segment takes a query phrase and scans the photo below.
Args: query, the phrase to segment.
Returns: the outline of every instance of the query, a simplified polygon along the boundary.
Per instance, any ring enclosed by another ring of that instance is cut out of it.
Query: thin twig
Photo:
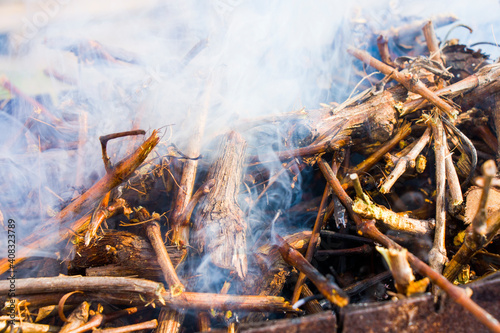
[[[404,86],[408,90],[420,95],[425,98],[443,112],[453,119],[458,115],[458,111],[439,97],[422,83],[417,77],[409,73],[402,73],[374,58],[368,52],[349,47],[348,52],[368,65],[373,67],[386,75],[389,75]]]
[[[327,299],[334,304],[340,307],[347,305],[349,301],[348,297],[343,290],[334,283],[329,280],[310,264],[308,260],[304,258],[301,254],[287,243],[283,238],[278,235],[275,235],[278,248],[285,262],[303,272]]]
[[[313,228],[311,237],[306,252],[305,258],[309,263],[312,259],[320,236],[320,231],[323,225],[323,220],[324,212],[329,194],[329,185],[327,184],[324,190],[321,201]],[[306,275],[301,272],[296,282],[293,294],[291,303],[294,304],[297,302],[300,297],[302,286],[306,279]]]
[[[387,179],[381,187],[380,190],[381,193],[388,193],[392,187],[402,174],[406,171],[406,169],[415,167],[415,160],[420,153],[428,143],[430,139],[430,128],[428,127],[424,133],[413,147],[408,154],[400,158],[397,163],[390,175],[387,178]]]
[[[151,221],[146,224],[146,233],[156,254],[158,262],[162,270],[165,279],[173,296],[176,296],[184,291],[184,286],[178,277],[169,255],[162,238],[160,227],[154,220],[159,218],[159,214],[153,214],[153,218],[151,215],[143,206],[137,211],[138,219],[141,221]]]
[[[429,253],[429,263],[432,268],[439,273],[441,273],[444,265],[447,261],[447,255],[445,245],[446,217],[445,188],[446,181],[445,150],[445,135],[442,122],[439,117],[435,117],[435,122],[431,124],[433,132],[436,169],[436,222],[433,246]]]

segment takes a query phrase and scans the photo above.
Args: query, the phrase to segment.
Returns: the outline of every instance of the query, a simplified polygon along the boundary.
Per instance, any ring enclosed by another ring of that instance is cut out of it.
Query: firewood
[[[74,310],[68,317],[66,322],[61,329],[60,333],[67,333],[79,328],[87,322],[89,314],[90,303],[84,302]]]
[[[105,233],[94,243],[90,247],[86,247],[82,242],[77,242],[75,251],[76,255],[70,263],[70,271],[76,272],[86,268],[88,269],[87,274],[98,275],[126,276],[121,274],[134,275],[143,278],[157,280],[162,276],[161,268],[158,263],[155,252],[148,241],[140,236],[130,232],[122,231],[114,231],[110,230]],[[178,263],[182,254],[176,247],[170,246],[166,248],[175,267]],[[143,265],[146,261],[149,265]],[[109,269],[105,268],[110,265]]]
[[[138,168],[148,155],[158,143],[159,139],[157,131],[154,131],[150,137],[132,154],[121,161],[108,173],[103,177],[86,192],[73,201],[53,218],[42,225],[37,231],[21,241],[21,245],[25,246],[23,250],[19,251],[15,262],[18,263],[22,261],[34,251],[38,248],[44,248],[56,244],[61,241],[57,231],[62,223],[69,223],[68,219],[74,218],[89,209],[91,205],[101,198],[112,189],[128,178],[136,168]],[[0,274],[4,273],[11,267],[6,257],[5,259],[0,260]],[[79,225],[75,229],[79,228],[85,221],[80,220],[74,223]]]
[[[447,279],[437,272],[432,269],[411,253],[407,253],[407,258],[411,266],[419,273],[427,277],[434,283],[442,289],[456,302],[464,307],[482,323],[493,331],[500,331],[500,323],[482,308],[472,301],[466,290],[457,287],[450,283]],[[359,231],[372,239],[388,248],[402,249],[401,246],[379,231],[375,226],[374,221],[363,220],[352,210],[352,200],[343,189],[340,183],[327,163],[320,159],[318,165],[335,193],[343,203],[349,212],[355,223]]]
[[[195,238],[200,251],[205,251],[210,257],[213,264],[219,267],[237,272],[241,279],[247,274],[246,239],[246,223],[243,219],[243,214],[237,202],[237,197],[242,177],[243,163],[245,157],[246,141],[236,132],[231,132],[222,139],[217,156],[219,156],[212,166],[206,178],[215,181],[214,186],[200,204],[199,212],[195,222],[196,233]]]

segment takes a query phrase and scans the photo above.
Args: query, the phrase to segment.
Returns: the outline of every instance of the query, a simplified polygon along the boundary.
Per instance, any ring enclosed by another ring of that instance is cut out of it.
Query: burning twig
[[[275,235],[278,243],[277,246],[284,260],[290,265],[295,267],[306,275],[315,285],[318,289],[329,301],[338,306],[342,307],[348,304],[349,300],[347,296],[342,289],[341,289],[331,281],[330,281],[312,266],[307,259],[304,258],[298,251],[293,248],[282,238],[278,235]]]
[[[99,137],[99,139],[101,143],[102,152],[102,156],[106,171],[108,172],[112,169],[112,165],[107,153],[107,142],[113,139],[119,138],[122,137],[138,135],[145,135],[145,131],[143,130],[132,130],[134,131],[130,131],[115,133]]]
[[[117,198],[112,204],[107,207],[103,206],[105,200],[101,201],[98,208],[94,212],[92,216],[91,220],[84,237],[85,246],[89,246],[92,239],[96,236],[99,226],[107,219],[117,214],[121,211],[127,216],[132,213],[132,211],[125,200],[121,198]],[[109,191],[105,198],[109,198]]]
[[[213,310],[230,311],[269,312],[297,312],[283,297],[247,295],[227,295],[211,293],[184,292],[176,297],[172,297],[170,291],[164,291],[160,293],[161,299],[155,299],[155,306],[164,306],[170,309],[188,309],[209,311]],[[136,306],[150,304],[144,297],[149,295],[142,292],[143,288],[149,293],[148,287],[134,289],[134,284],[128,284],[128,292],[123,288],[115,288],[116,283],[105,281],[117,279],[138,280],[150,284],[162,285],[147,280],[118,277],[106,277],[91,281],[94,277],[78,277],[90,281],[85,284],[92,288],[99,285],[102,280],[108,284],[100,289],[114,289],[106,292],[92,291],[87,292],[83,295],[75,295],[65,304],[73,304],[88,300],[100,300],[104,299],[111,304],[131,305]],[[56,304],[63,295],[59,290],[66,290],[66,285],[54,287],[54,294],[44,290],[44,286],[27,290],[23,287],[22,291],[15,296],[25,301],[27,306],[40,306]],[[0,301],[4,302],[8,299],[4,290],[8,291],[8,283],[0,282]],[[32,284],[42,278],[35,279],[18,279]],[[63,277],[62,279],[76,279],[73,277]],[[45,280],[62,278],[57,278],[43,278]],[[77,285],[69,289],[77,289]],[[110,288],[106,288],[111,284],[114,284]],[[53,282],[57,283],[61,280]]]
[[[477,319],[489,328],[494,331],[500,332],[500,323],[487,312],[470,299],[470,295],[465,290],[455,286],[439,273],[435,271],[411,253],[408,253],[407,257],[410,264],[418,273],[429,278],[434,283],[442,289],[456,302],[465,308]],[[384,246],[388,248],[402,249],[402,247],[383,234],[377,229],[372,221],[362,220],[352,209],[352,200],[343,189],[340,183],[333,173],[328,164],[320,158],[318,164],[325,177],[332,188],[334,193],[338,196],[350,214],[356,224],[359,232],[366,235]],[[499,223],[497,227],[500,227]]]
[[[54,228],[59,228],[61,223],[66,222],[69,218],[74,217],[87,210],[99,199],[112,189],[128,178],[134,171],[146,158],[159,141],[157,131],[153,131],[152,135],[132,154],[121,161],[109,172],[88,190],[73,201],[60,212],[52,219],[45,223],[41,228],[20,243],[26,247],[18,255],[16,259],[16,264],[22,261],[28,256],[37,248],[42,248],[55,244],[61,240],[58,233],[54,232]],[[0,261],[0,274],[6,272],[10,266],[6,258]],[[86,218],[82,218],[74,223],[73,227],[77,224],[79,228],[85,222]]]

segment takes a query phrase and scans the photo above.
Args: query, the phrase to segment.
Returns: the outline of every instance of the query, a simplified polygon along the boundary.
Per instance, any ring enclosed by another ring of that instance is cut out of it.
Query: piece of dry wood
[[[348,304],[349,298],[342,289],[323,275],[313,266],[296,250],[287,243],[283,238],[278,235],[275,235],[277,246],[284,260],[290,265],[296,268],[305,274],[315,285],[318,289],[329,301],[338,306],[342,307]]]
[[[87,274],[116,276],[135,275],[142,278],[156,280],[161,279],[162,275],[161,268],[158,263],[154,250],[148,241],[144,238],[136,234],[125,231],[109,230],[101,236],[89,247],[85,246],[81,241],[76,243],[75,248],[75,255],[69,266],[70,271],[77,272],[82,269],[87,269]],[[168,246],[167,250],[174,266],[178,264],[183,253],[173,246]],[[144,265],[145,261],[149,265]]]
[[[429,20],[422,29],[430,55],[430,59],[434,61],[440,62],[442,65],[443,61],[441,51],[439,47],[439,45],[436,34],[435,33],[434,26],[431,20]]]
[[[258,264],[259,270],[253,270],[244,280],[244,293],[265,296],[276,296],[280,295],[291,271],[291,267],[284,261],[281,255],[276,247],[269,244],[264,244],[256,250],[253,258]],[[306,250],[311,234],[310,230],[284,236],[286,241],[297,250],[303,253]],[[262,321],[266,314],[264,313],[252,313],[244,319],[244,322],[253,322]]]
[[[388,193],[392,187],[399,178],[407,169],[415,167],[415,160],[420,153],[430,140],[430,128],[427,128],[423,135],[419,139],[410,151],[399,159],[394,169],[383,184],[380,189],[380,193]]]
[[[80,327],[85,324],[88,320],[90,307],[90,303],[85,301],[80,304],[77,308],[73,310],[71,314],[68,316],[67,321],[63,326],[60,331],[60,333],[68,333]]]
[[[445,145],[446,145],[445,141],[446,139],[444,131],[443,124],[437,116],[435,122],[431,124],[434,140],[434,148],[436,164],[436,222],[433,246],[429,253],[429,264],[436,272],[441,273],[444,265],[448,260],[445,245],[446,218],[445,187],[446,182]]]
[[[32,333],[55,333],[60,331],[62,327],[52,325],[40,324],[32,323],[24,321],[20,322],[14,321],[13,327],[21,332]],[[0,320],[0,332],[10,332],[11,324],[10,320]]]
[[[159,224],[154,221],[159,219],[159,214],[156,213],[152,215],[142,206],[137,212],[138,219],[142,222],[147,222],[146,227],[146,233],[156,254],[157,260],[161,267],[165,281],[166,281],[173,296],[177,295],[186,289],[178,277],[163,240]]]
[[[20,245],[25,246],[17,253],[15,264],[22,261],[33,252],[40,249],[44,250],[52,245],[56,244],[62,240],[58,230],[63,229],[64,223],[70,223],[71,219],[78,218],[79,215],[87,211],[96,201],[101,199],[105,194],[128,178],[142,163],[160,140],[157,131],[153,131],[151,135],[141,146],[136,149],[134,153],[128,156],[118,163],[115,167],[84,193],[73,201],[56,215],[56,216],[37,228],[36,231],[26,238],[20,241]],[[11,267],[6,257],[5,259],[0,260],[0,274],[4,273]],[[78,228],[86,221],[79,220],[72,225],[67,225],[68,228],[75,228],[75,224],[81,223]]]
[[[199,248],[210,256],[212,263],[219,267],[237,272],[241,279],[247,274],[246,223],[243,219],[243,214],[237,202],[238,193],[242,178],[243,164],[245,158],[246,142],[241,135],[233,131],[222,138],[217,154],[217,158],[206,177],[215,181],[214,186],[201,202],[198,215],[195,221],[196,233],[195,237]]]
[[[64,277],[16,279],[16,297],[22,300],[26,300],[26,306],[40,306],[56,304],[67,291],[79,290],[84,291],[86,295],[76,294],[66,301],[66,304],[73,304],[92,299],[99,300],[105,299],[109,304],[129,304],[135,306],[155,301],[155,304],[173,309],[183,309],[235,311],[280,312],[296,312],[283,297],[247,295],[230,295],[207,293],[185,292],[174,298],[169,291],[165,291],[161,283],[141,279],[118,277]],[[0,300],[5,303],[10,286],[9,280],[0,281]]]
[[[411,253],[407,253],[407,257],[410,264],[416,272],[427,277],[444,291],[456,302],[466,309],[479,321],[493,331],[500,332],[500,323],[486,311],[469,298],[470,296],[467,291],[452,284],[442,275],[435,271]],[[332,188],[334,193],[338,196],[348,211],[356,226],[359,232],[388,248],[403,249],[401,246],[379,231],[375,226],[374,221],[364,220],[352,210],[352,200],[347,194],[329,166],[326,162],[320,159],[318,164],[323,174]]]
[[[156,319],[136,324],[113,328],[97,329],[93,330],[93,332],[98,333],[124,333],[136,331],[139,331],[155,329],[158,325],[158,323]]]
[[[185,311],[182,309],[175,310],[177,309],[162,308],[159,315],[158,320],[158,327],[156,327],[155,332],[157,333],[178,332],[181,328],[181,326],[184,320],[185,315]]]
[[[70,292],[76,290],[87,292],[121,292],[138,293],[149,297],[160,302],[164,302],[162,297],[165,290],[161,283],[151,281],[142,279],[121,277],[94,277],[72,276],[58,276],[60,277],[39,278],[16,279],[16,294],[32,294],[62,292]],[[10,284],[8,280],[0,281],[0,294],[4,295],[8,295]]]
[[[421,235],[430,234],[435,226],[435,220],[420,220],[408,217],[406,214],[400,213],[396,213],[389,209],[371,202],[367,202],[361,199],[356,198],[353,203],[353,211],[364,218],[371,219],[375,219],[391,230],[401,231],[416,235]]]

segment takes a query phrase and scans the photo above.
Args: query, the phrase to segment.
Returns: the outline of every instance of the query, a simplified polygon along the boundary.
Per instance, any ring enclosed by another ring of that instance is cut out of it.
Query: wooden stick
[[[150,296],[157,300],[161,303],[163,300],[162,295],[165,291],[163,285],[160,283],[142,279],[119,277],[93,277],[71,276],[59,276],[61,277],[39,278],[16,279],[16,294],[34,294],[43,293],[66,292],[77,290],[89,292],[121,292],[138,293]],[[0,281],[0,294],[4,295],[8,294],[10,285],[9,281]]]
[[[445,165],[446,181],[448,184],[449,193],[450,197],[450,203],[452,210],[456,210],[462,204],[463,200],[463,196],[459,179],[452,158],[452,154],[450,153],[446,137],[443,140],[445,152],[444,150],[445,158]]]
[[[19,263],[32,253],[38,249],[43,249],[57,243],[61,240],[58,231],[63,223],[90,209],[91,206],[113,188],[117,186],[125,180],[139,167],[159,141],[159,139],[157,131],[153,131],[152,135],[132,154],[121,161],[109,172],[88,190],[73,201],[54,217],[41,226],[37,231],[20,242],[24,246],[24,250],[19,253],[16,259],[15,263]],[[10,266],[6,258],[0,261],[0,274],[6,272]],[[82,224],[86,221],[81,219],[77,221]]]
[[[493,160],[489,160],[484,163],[482,167],[482,171],[484,179],[484,184],[482,193],[478,209],[476,214],[472,222],[472,227],[474,228],[474,232],[482,236],[486,236],[487,223],[486,225],[487,214],[486,205],[488,201],[489,192],[491,187],[491,180],[495,177],[497,172],[497,168]]]
[[[414,219],[404,215],[396,213],[391,210],[379,205],[356,198],[353,204],[353,211],[364,218],[371,219],[375,219],[387,227],[392,230],[407,232],[416,235],[421,235],[430,234],[435,227],[435,220],[422,220]]]
[[[324,256],[322,255],[331,256],[343,256],[359,254],[364,255],[370,254],[372,251],[372,246],[368,245],[369,244],[365,244],[358,247],[345,249],[338,249],[320,250],[316,251],[316,256]]]
[[[115,328],[97,329],[92,332],[99,333],[124,333],[136,331],[155,329],[158,325],[158,321],[155,319],[152,320],[136,324],[129,325]]]
[[[471,300],[467,291],[452,284],[447,279],[427,265],[411,253],[407,253],[408,260],[415,271],[422,275],[427,277],[444,291],[456,302],[462,306],[467,310],[479,321],[493,331],[500,332],[500,323],[486,311]],[[403,249],[400,245],[396,243],[378,230],[375,226],[373,221],[363,220],[356,214],[352,211],[352,200],[347,194],[329,166],[324,160],[318,160],[318,164],[323,174],[332,188],[334,193],[338,196],[350,214],[357,227],[359,232],[388,248]],[[500,222],[497,226],[500,227]]]
[[[390,66],[395,67],[395,65],[391,58],[388,46],[388,41],[386,37],[380,34],[377,38],[377,45],[379,52],[380,55],[383,62]]]
[[[408,90],[420,95],[425,98],[440,110],[448,115],[452,119],[456,118],[458,111],[439,97],[422,83],[417,77],[409,73],[404,74],[389,66],[374,58],[368,53],[365,51],[349,47],[348,52],[368,65],[373,67],[386,75],[389,75],[404,86]]]
[[[150,301],[143,296],[151,296],[155,304],[173,309],[189,309],[210,311],[212,309],[226,311],[277,312],[296,312],[289,303],[283,297],[247,295],[229,295],[209,293],[183,292],[180,296],[172,297],[170,291],[165,291],[162,284],[147,280],[119,277],[57,277],[53,278],[16,279],[16,297],[27,301],[27,305],[39,306],[57,304],[59,300],[67,291],[79,290],[86,291],[85,295],[73,295],[65,304],[81,302],[86,299],[105,300],[110,303],[118,304],[143,305]],[[10,285],[9,281],[0,281],[0,298],[2,302],[6,301]]]
[[[198,313],[198,331],[201,332],[207,332],[211,331],[211,328],[210,315],[208,312],[204,311]]]
[[[162,238],[160,227],[158,223],[154,222],[155,219],[159,219],[158,213],[152,217],[148,211],[142,206],[137,213],[139,221],[149,221],[146,226],[146,233],[157,256],[157,259],[162,269],[163,275],[173,296],[175,296],[183,292],[185,289],[176,272],[166,248]]]
[[[431,124],[434,138],[434,146],[436,165],[436,222],[433,246],[429,253],[429,265],[437,272],[441,274],[444,264],[448,261],[445,245],[446,218],[445,193],[446,174],[445,159],[445,135],[442,122],[439,117],[435,117],[435,122]]]
[[[347,305],[349,301],[348,297],[343,290],[334,283],[330,281],[315,268],[296,250],[287,243],[283,238],[278,235],[275,235],[278,248],[284,260],[291,266],[295,267],[306,275],[315,285],[322,294],[332,303],[340,307]]]
[[[407,259],[407,249],[398,250],[400,249],[386,249],[386,248],[377,246],[376,248],[378,252],[382,254],[390,269],[393,277],[396,289],[398,293],[409,296],[415,293],[424,293],[429,283],[429,279],[427,277],[417,282]]]
[[[442,56],[438,41],[435,33],[434,26],[431,20],[429,20],[422,29],[430,55],[430,59],[439,62],[443,64]]]
[[[117,198],[111,205],[107,205],[111,192],[108,192],[103,199],[96,210],[94,212],[84,237],[84,242],[86,246],[89,246],[92,239],[97,235],[97,231],[100,225],[107,219],[119,213],[120,212],[124,212],[125,215],[131,214],[132,211],[125,200],[121,198]]]
[[[409,168],[415,168],[415,160],[420,153],[428,143],[430,139],[430,128],[427,129],[407,155],[404,156],[399,159],[394,169],[383,184],[380,189],[380,193],[388,193],[392,187],[402,174]]]

